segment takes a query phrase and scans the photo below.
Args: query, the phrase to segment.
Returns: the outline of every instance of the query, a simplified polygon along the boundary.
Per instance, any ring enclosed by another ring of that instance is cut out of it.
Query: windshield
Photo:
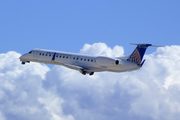
[[[28,52],[31,54],[32,52],[33,51]]]

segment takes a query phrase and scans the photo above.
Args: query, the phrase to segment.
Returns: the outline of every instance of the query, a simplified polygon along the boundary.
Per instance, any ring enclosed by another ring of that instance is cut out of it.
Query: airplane
[[[63,66],[72,69],[77,70],[84,75],[88,74],[93,76],[94,72],[101,72],[105,71],[114,72],[124,72],[138,70],[142,67],[145,61],[145,58],[143,61],[143,57],[144,55],[146,50],[149,46],[154,47],[164,47],[162,46],[158,46],[150,44],[138,44],[130,43],[133,45],[137,45],[137,46],[130,56],[122,57],[117,57],[111,58],[113,57],[99,56],[91,56],[78,54],[72,53],[62,52],[49,50],[39,49],[34,49],[29,52],[25,54],[24,54],[19,58],[22,64],[25,65],[25,63],[36,62],[50,64],[62,65]]]

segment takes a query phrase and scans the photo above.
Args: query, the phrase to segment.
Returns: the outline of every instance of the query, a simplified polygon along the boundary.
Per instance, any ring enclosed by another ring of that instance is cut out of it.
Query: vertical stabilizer
[[[131,44],[133,45],[137,45],[136,49],[134,50],[132,54],[131,54],[127,60],[128,61],[136,63],[141,66],[142,66],[141,63],[142,60],[146,50],[149,46],[158,47],[160,46],[155,46],[151,44]],[[144,62],[143,60],[142,65]]]

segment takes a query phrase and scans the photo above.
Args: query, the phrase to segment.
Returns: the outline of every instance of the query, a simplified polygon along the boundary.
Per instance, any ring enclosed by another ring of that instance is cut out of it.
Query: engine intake
[[[119,64],[119,60],[116,60],[115,63],[117,66]]]

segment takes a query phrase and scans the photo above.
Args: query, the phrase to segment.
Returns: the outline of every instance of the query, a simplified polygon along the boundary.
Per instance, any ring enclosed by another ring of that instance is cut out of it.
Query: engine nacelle
[[[119,60],[116,60],[112,58],[106,57],[100,57],[102,56],[96,58],[97,65],[98,64],[104,66],[109,66],[118,65],[119,64]]]

